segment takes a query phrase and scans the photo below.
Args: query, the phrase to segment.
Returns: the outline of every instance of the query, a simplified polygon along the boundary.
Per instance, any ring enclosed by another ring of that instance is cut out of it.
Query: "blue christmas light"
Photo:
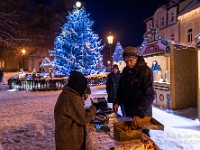
[[[73,69],[81,72],[86,75],[96,73],[94,74],[99,73],[105,71],[105,67],[101,65],[100,67],[98,64],[102,64],[103,59],[101,53],[100,55],[100,51],[104,48],[105,45],[99,45],[101,44],[101,40],[98,41],[99,38],[97,34],[94,34],[91,28],[94,22],[89,19],[89,14],[86,14],[84,8],[79,8],[79,9],[75,7],[69,14],[66,18],[67,18],[67,23],[63,24],[62,31],[59,36],[56,37],[54,42],[54,46],[55,46],[54,50],[49,50],[49,53],[54,56],[54,62],[53,60],[55,74],[65,74],[67,77]]]

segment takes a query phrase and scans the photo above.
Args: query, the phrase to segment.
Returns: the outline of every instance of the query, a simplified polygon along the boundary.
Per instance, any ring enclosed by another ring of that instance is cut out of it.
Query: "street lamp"
[[[23,55],[27,52],[26,51],[25,49],[22,49],[22,53]]]
[[[24,70],[24,57],[23,56],[25,55],[26,51],[25,49],[22,49],[21,54],[22,52],[22,67]]]
[[[114,38],[111,33],[110,31],[109,34],[107,38],[110,50],[110,73],[112,70],[112,64],[113,64],[112,60],[112,56],[111,53],[112,55],[111,50],[111,45],[113,42],[113,38]]]

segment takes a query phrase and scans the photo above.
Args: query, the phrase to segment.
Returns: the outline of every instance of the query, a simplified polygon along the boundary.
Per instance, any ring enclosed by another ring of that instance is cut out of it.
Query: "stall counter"
[[[170,109],[170,101],[171,103],[170,99],[171,101],[170,96],[170,83],[166,82],[155,82],[154,80],[154,84],[153,87],[154,85],[155,94],[155,98],[153,104],[159,107],[164,107],[162,108]]]

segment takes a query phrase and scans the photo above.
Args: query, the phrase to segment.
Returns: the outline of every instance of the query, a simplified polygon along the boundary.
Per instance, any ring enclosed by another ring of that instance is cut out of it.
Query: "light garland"
[[[186,13],[178,17],[178,20],[181,21],[184,19],[185,19],[196,16],[197,15],[200,13],[200,7],[197,8]]]

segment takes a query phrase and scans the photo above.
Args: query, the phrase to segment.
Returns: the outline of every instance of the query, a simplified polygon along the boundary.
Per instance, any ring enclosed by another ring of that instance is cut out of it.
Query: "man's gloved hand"
[[[118,111],[118,110],[119,105],[118,104],[114,104],[113,109],[113,111],[117,113]]]
[[[132,119],[132,123],[134,126],[138,126],[141,121],[141,118],[138,116],[134,116]]]

